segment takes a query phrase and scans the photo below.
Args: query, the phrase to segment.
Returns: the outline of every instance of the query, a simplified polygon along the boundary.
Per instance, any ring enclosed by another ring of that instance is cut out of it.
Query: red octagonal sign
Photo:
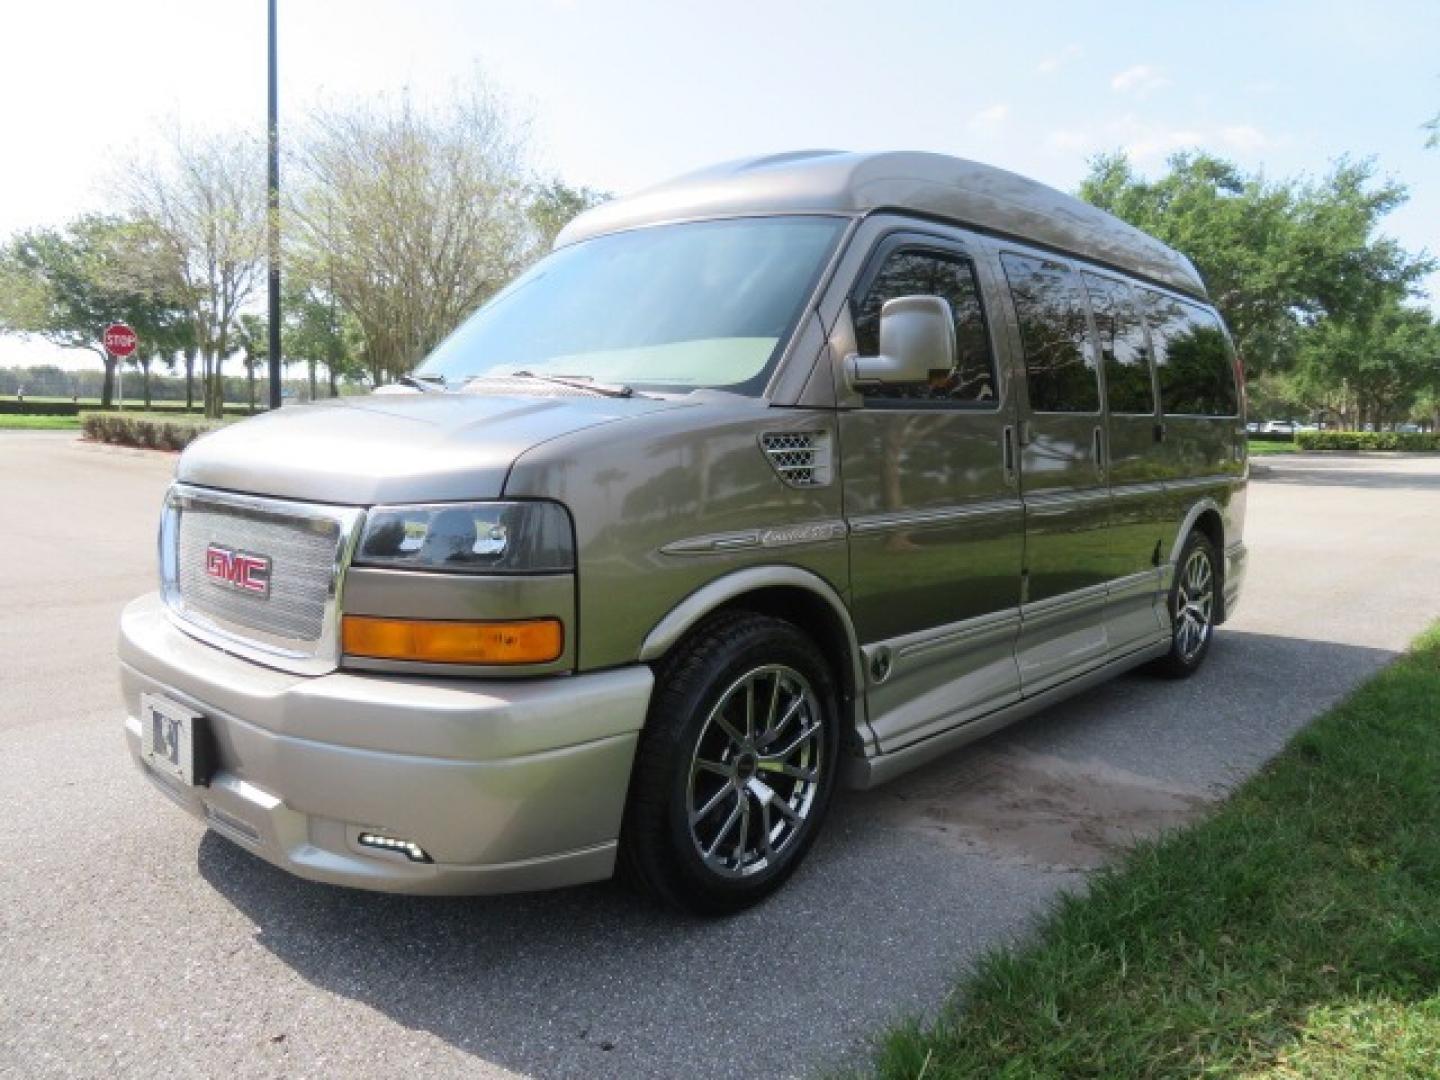
[[[103,339],[104,346],[111,355],[122,358],[130,356],[136,349],[138,341],[135,331],[123,322],[109,325],[104,332]]]

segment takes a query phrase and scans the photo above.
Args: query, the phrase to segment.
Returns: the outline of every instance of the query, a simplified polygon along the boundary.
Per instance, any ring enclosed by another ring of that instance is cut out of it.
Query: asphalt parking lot
[[[1270,459],[1249,493],[1250,580],[1238,616],[1221,631],[1203,674],[1181,685],[1132,674],[877,791],[844,799],[807,864],[778,898],[728,922],[699,922],[655,910],[609,884],[534,896],[447,900],[384,897],[308,884],[268,867],[179,813],[135,773],[123,746],[113,640],[122,603],[152,587],[155,514],[174,458],[83,446],[69,434],[0,432],[0,808],[0,1072],[7,1075],[240,1076],[381,1074],[583,1076],[790,1076],[858,1059],[871,1033],[889,1018],[936,1008],[956,977],[981,950],[1024,932],[1039,911],[1137,835],[1184,821],[1275,752],[1300,725],[1384,663],[1440,611],[1440,460],[1408,457]]]

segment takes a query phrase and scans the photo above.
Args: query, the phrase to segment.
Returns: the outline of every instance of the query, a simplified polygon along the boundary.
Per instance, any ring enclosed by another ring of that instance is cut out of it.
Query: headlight
[[[502,574],[536,573],[574,570],[575,563],[573,530],[567,513],[559,504],[547,502],[483,502],[479,503],[376,507],[367,514],[364,530],[354,560],[354,565],[403,569]]]

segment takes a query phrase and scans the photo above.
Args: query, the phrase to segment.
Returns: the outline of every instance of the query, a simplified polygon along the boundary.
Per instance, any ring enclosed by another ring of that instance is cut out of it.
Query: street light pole
[[[281,318],[280,273],[278,113],[277,50],[277,0],[268,0],[268,205],[267,224],[268,246],[268,339],[269,407],[276,410],[281,404]]]

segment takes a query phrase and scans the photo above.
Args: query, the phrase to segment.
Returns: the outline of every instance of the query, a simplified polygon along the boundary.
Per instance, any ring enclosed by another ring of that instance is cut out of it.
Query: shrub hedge
[[[182,450],[198,437],[223,425],[224,421],[209,420],[199,416],[128,412],[83,412],[81,416],[81,427],[85,437],[96,441],[127,446],[174,451]]]
[[[28,399],[23,401],[19,400],[0,400],[0,415],[37,415],[60,416],[76,416],[80,410],[80,405],[72,401],[61,401]]]
[[[1323,450],[1356,452],[1373,451],[1440,452],[1440,433],[1359,432],[1345,431],[1300,431],[1295,434],[1295,441],[1300,450]]]

